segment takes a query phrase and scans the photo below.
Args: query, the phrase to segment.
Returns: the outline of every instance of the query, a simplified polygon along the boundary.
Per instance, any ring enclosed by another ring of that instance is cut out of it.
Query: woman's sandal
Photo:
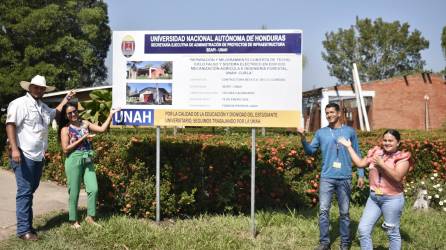
[[[99,227],[102,227],[100,224],[96,223],[92,217],[91,216],[87,216],[85,219],[86,223]]]
[[[81,228],[81,224],[80,226],[79,222],[76,222],[74,223],[70,226],[74,229],[78,229]]]

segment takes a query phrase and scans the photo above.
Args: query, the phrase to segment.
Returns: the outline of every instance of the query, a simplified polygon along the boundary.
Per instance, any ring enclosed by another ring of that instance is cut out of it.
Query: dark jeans
[[[42,169],[45,161],[34,161],[25,157],[21,151],[21,160],[20,164],[11,160],[10,161],[11,167],[13,168],[16,178],[17,189],[16,200],[16,207],[17,229],[17,235],[20,236],[32,231],[33,214],[32,207],[33,199],[33,195],[39,185],[40,180],[42,173]]]

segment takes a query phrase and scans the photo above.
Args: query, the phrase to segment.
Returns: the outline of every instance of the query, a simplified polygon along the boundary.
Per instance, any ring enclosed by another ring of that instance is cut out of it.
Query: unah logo
[[[124,37],[122,42],[121,47],[122,52],[125,57],[131,57],[133,54],[135,50],[135,41],[132,36],[128,35]]]

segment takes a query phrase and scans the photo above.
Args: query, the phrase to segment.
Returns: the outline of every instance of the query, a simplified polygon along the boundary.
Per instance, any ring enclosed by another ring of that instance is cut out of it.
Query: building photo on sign
[[[126,104],[133,105],[172,105],[172,83],[127,83],[127,100]]]
[[[127,79],[172,79],[172,61],[127,61]]]

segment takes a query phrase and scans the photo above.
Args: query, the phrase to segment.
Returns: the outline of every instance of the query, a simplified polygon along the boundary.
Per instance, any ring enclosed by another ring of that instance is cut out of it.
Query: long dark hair
[[[66,111],[68,107],[74,107],[77,111],[77,107],[74,104],[68,103],[64,105],[60,113],[60,114],[56,120],[58,127],[58,141],[61,142],[61,129],[69,124],[69,121],[67,117]]]
[[[399,131],[398,131],[394,129],[388,129],[383,133],[382,137],[383,136],[386,134],[390,134],[396,138],[397,142],[400,142],[401,137]]]

